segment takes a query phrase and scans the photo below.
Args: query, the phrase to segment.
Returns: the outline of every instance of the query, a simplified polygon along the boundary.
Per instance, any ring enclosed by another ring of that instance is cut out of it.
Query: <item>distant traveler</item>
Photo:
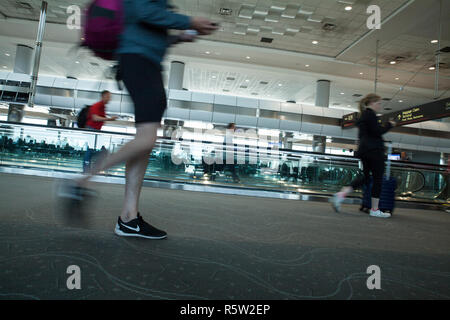
[[[385,152],[384,143],[382,136],[397,124],[393,120],[383,125],[379,125],[376,113],[381,111],[381,97],[374,94],[369,94],[359,102],[360,116],[356,124],[359,129],[359,147],[355,155],[362,160],[363,166],[364,178],[359,177],[352,181],[351,185],[342,188],[340,192],[336,193],[333,198],[332,203],[335,210],[339,212],[342,203],[347,195],[363,185],[368,185],[370,180],[370,173],[373,177],[372,198],[372,207],[370,211],[370,216],[384,218],[388,218],[392,215],[380,211],[378,207],[384,170]]]
[[[114,121],[119,117],[115,116],[108,118],[106,115],[106,106],[111,99],[111,93],[106,90],[101,93],[101,101],[98,102],[92,105],[89,109],[86,125],[86,128],[100,130],[106,121]]]
[[[108,118],[106,115],[106,106],[111,99],[111,93],[105,89],[101,94],[101,101],[98,102],[89,107],[85,128],[93,130],[100,130],[106,121],[114,121],[119,117],[115,116]],[[83,161],[83,170],[86,174],[91,168],[91,164],[92,160],[96,152],[87,147],[87,149]]]
[[[224,163],[225,161],[224,170],[224,171],[228,171],[232,174],[233,182],[235,183],[239,183],[240,179],[236,171],[236,169],[234,161],[234,154],[235,148],[234,150],[233,136],[236,129],[235,123],[229,123],[227,126],[224,144],[226,149]],[[227,146],[227,140],[231,140],[232,144],[231,146]],[[227,163],[227,160],[233,162],[231,163]]]
[[[190,17],[169,11],[167,0],[123,0],[123,6],[125,14],[125,24],[118,51],[121,77],[129,93],[134,104],[136,131],[135,139],[126,144],[117,152],[105,158],[99,166],[83,177],[72,184],[67,183],[66,188],[71,190],[74,197],[80,199],[89,180],[96,174],[120,163],[126,163],[126,173],[125,196],[122,212],[115,227],[115,233],[120,236],[142,237],[149,239],[161,239],[166,238],[167,234],[145,222],[138,210],[139,198],[144,176],[148,165],[149,155],[156,141],[158,128],[167,104],[161,73],[161,64],[167,48],[171,42],[168,35],[168,29],[186,30],[191,29],[197,31],[198,35],[209,35],[218,27],[206,18]],[[185,33],[180,37],[180,41],[193,41],[196,36],[193,32]]]

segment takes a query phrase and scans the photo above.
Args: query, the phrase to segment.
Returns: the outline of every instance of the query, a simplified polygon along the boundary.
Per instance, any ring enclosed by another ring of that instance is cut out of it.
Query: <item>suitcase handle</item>
[[[390,179],[391,167],[391,158],[390,160],[389,156],[392,152],[392,143],[390,140],[388,143],[388,156],[386,170],[386,176],[388,181]]]

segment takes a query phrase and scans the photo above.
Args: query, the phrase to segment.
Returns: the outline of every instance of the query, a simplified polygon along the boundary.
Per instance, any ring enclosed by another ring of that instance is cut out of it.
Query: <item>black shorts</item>
[[[137,54],[122,54],[120,57],[120,75],[127,89],[134,104],[135,114],[135,123],[160,123],[167,105],[166,93],[164,87],[160,66],[141,55]]]

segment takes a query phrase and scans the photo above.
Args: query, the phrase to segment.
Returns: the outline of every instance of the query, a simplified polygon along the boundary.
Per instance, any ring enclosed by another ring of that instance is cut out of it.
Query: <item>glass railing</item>
[[[351,182],[357,175],[362,174],[359,168],[359,162],[356,158],[345,156],[293,151],[259,146],[258,140],[227,147],[223,143],[191,140],[175,140],[159,138],[151,154],[145,177],[147,179],[257,189],[330,195]],[[87,130],[3,122],[0,121],[0,165],[80,173],[83,172],[87,147],[98,152],[105,150],[113,152],[132,139],[134,135],[110,132],[100,132]],[[445,203],[449,200],[449,179],[444,166],[393,161],[392,166],[392,174],[397,180],[396,197],[400,200]],[[125,165],[120,165],[101,173],[110,176],[125,177]],[[361,191],[357,190],[353,196],[359,196]],[[229,164],[232,158],[235,164]]]

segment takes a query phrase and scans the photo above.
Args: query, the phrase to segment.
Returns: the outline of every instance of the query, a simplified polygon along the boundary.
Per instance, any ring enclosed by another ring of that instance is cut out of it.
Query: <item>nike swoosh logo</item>
[[[138,224],[137,228],[133,228],[126,225],[122,223],[121,224],[122,226],[127,228],[128,229],[138,232],[140,231],[140,228]]]

